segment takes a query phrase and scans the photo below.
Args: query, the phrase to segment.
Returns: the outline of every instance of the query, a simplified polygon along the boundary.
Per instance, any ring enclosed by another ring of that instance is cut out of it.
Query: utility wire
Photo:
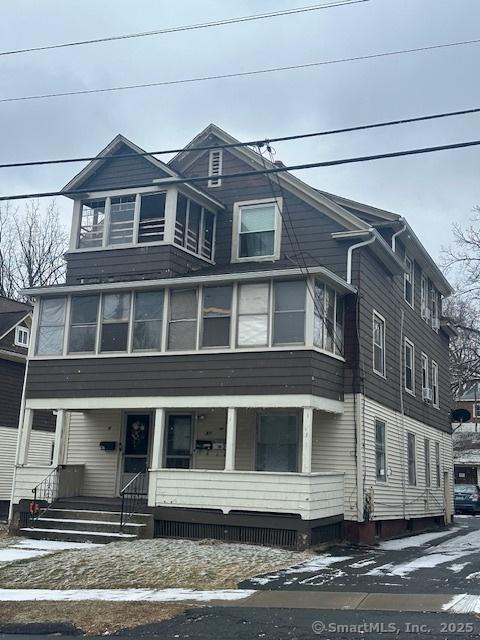
[[[185,25],[149,31],[117,35],[118,36],[108,36],[92,39],[47,45],[0,52],[0,56],[7,56],[48,50],[102,43],[130,39],[140,38],[194,30],[247,22],[315,11],[325,9],[339,7],[367,2],[371,0],[340,0],[332,2],[302,7],[297,7],[280,11],[276,11],[208,22]]]
[[[300,164],[287,166],[277,166],[265,169],[237,172],[230,174],[219,174],[214,178],[224,180],[283,173],[291,171],[328,167],[366,162],[413,155],[418,155],[436,152],[480,146],[480,140],[471,141],[391,152],[387,153],[339,159],[335,160]],[[168,186],[180,184],[188,184],[207,181],[212,178],[210,174],[205,176],[197,176],[165,179],[164,181],[131,184],[122,186],[122,189],[133,189],[156,186]],[[89,189],[82,189],[21,194],[0,197],[0,201],[74,195],[93,192]],[[100,191],[107,191],[111,189],[118,189],[118,185],[114,187],[103,187]]]
[[[237,72],[171,80],[100,88],[79,90],[1,98],[0,103],[6,103],[55,98],[62,97],[113,92],[137,89],[187,84],[223,79],[263,75],[277,72],[313,68],[323,66],[395,56],[476,44],[480,43],[480,39],[468,40],[431,45],[413,48],[376,53],[300,64],[266,68],[241,72]]]
[[[188,151],[194,152],[245,147],[246,146],[261,146],[276,142],[293,141],[298,140],[353,132],[419,122],[480,113],[480,107],[426,115],[348,127],[286,136],[266,138],[261,140],[253,140],[245,142],[237,142],[231,143],[162,150],[157,151],[121,154],[111,154],[82,157],[17,162],[0,164],[0,169],[5,168],[74,163],[84,162],[96,160],[120,159],[153,156],[180,153]]]

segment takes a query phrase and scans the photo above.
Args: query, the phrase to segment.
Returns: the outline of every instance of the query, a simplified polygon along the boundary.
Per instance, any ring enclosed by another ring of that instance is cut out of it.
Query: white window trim
[[[279,197],[237,202],[234,203],[233,208],[232,238],[231,259],[231,263],[248,262],[257,262],[278,260],[280,255],[282,228],[282,221],[283,199]],[[273,255],[266,256],[244,257],[239,257],[240,241],[239,243],[240,233],[241,207],[261,205],[263,204],[275,204],[275,210],[274,245],[274,251]]]
[[[404,299],[407,303],[412,309],[414,308],[415,294],[415,263],[413,259],[405,252],[405,266],[407,262],[407,258],[411,262],[412,268],[411,272],[404,272]],[[406,297],[406,291],[407,275],[411,277],[410,281],[412,294],[412,300],[413,301],[409,302]]]
[[[208,181],[208,187],[213,188],[221,186],[222,182],[222,178],[214,177],[222,174],[223,168],[223,149],[211,149],[209,153],[209,158],[208,175],[212,177]],[[216,154],[218,154],[218,173],[213,173],[213,159]]]
[[[424,321],[428,323],[429,319],[427,313],[430,309],[429,302],[429,282],[427,277],[423,272],[421,275],[421,316]]]
[[[437,409],[441,408],[440,407],[439,398],[439,370],[438,363],[432,359],[431,364],[431,377],[432,393],[433,395],[434,384],[433,384],[435,380],[436,384],[436,402],[434,402],[432,406]],[[434,375],[434,371],[436,371],[436,375]]]
[[[415,345],[407,338],[405,338],[404,343],[403,373],[404,377],[404,388],[406,392],[415,397]],[[406,385],[406,350],[407,344],[411,348],[412,352],[412,385],[413,389],[409,389]]]
[[[14,344],[17,346],[22,347],[28,349],[30,340],[30,331],[28,327],[18,325],[15,329]],[[21,341],[20,339],[20,335],[22,332],[26,333],[26,343]]]
[[[386,379],[386,322],[385,318],[374,309],[373,311],[372,324],[372,367],[375,374],[385,379]],[[383,373],[375,369],[375,318],[381,321],[383,325],[383,343],[382,347],[383,367]]]
[[[422,367],[421,365],[422,383],[422,389],[425,388],[429,388],[430,386],[429,360],[428,356],[423,351],[421,354],[421,361]],[[426,384],[424,387],[423,382],[423,372],[425,369],[426,375],[426,381],[425,379]],[[424,369],[424,364],[426,365]]]

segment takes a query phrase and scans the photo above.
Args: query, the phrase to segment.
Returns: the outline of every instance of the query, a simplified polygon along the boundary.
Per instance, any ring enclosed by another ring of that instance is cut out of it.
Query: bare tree
[[[480,323],[476,305],[464,297],[460,296],[454,296],[444,301],[443,312],[450,320],[458,335],[450,340],[450,364],[452,391],[454,399],[462,394],[472,380],[480,378]]]
[[[67,247],[67,234],[60,221],[55,202],[51,202],[43,212],[38,201],[30,201],[23,210],[15,208],[8,203],[0,209],[0,294],[12,297],[20,297],[20,291],[24,288],[56,284],[63,280],[65,269],[63,255]]]

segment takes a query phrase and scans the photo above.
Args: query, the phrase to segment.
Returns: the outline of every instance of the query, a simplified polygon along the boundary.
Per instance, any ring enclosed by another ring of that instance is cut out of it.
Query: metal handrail
[[[126,484],[120,492],[122,500],[120,518],[120,532],[122,532],[126,523],[134,514],[138,512],[138,507],[144,504],[147,493],[145,486],[147,473],[147,469],[145,468],[139,472]]]
[[[36,520],[47,512],[58,498],[59,484],[58,474],[60,467],[57,466],[39,483],[32,489],[33,496],[33,500],[30,507],[31,521],[32,527],[34,527]],[[47,503],[47,506],[41,509],[39,503]]]

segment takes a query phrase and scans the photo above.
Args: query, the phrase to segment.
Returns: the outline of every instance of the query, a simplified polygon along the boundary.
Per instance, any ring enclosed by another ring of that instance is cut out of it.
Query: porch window
[[[408,478],[409,484],[413,486],[416,485],[416,447],[415,436],[413,433],[407,432],[407,449],[408,471]]]
[[[127,196],[115,197],[111,199],[109,230],[109,244],[113,245],[118,244],[131,244],[133,240],[134,217],[136,197],[135,195]]]
[[[154,194],[142,194],[141,199],[138,233],[138,242],[140,243],[164,241],[165,219],[165,213],[166,193],[156,193]]]
[[[206,348],[211,347],[230,346],[230,340],[231,310],[232,290],[232,286],[217,286],[213,287],[206,287],[203,291],[203,310],[202,347]]]
[[[174,243],[180,246],[207,259],[212,259],[213,254],[215,219],[214,214],[203,208],[197,203],[178,192],[176,211],[176,215],[174,237]]]
[[[135,292],[134,309],[133,346],[133,351],[148,350],[159,350],[161,345],[162,322],[164,293],[162,289],[159,291]]]
[[[197,323],[197,291],[194,289],[186,290],[172,290],[170,297],[170,316],[169,325],[168,350],[194,350],[196,347]]]
[[[91,295],[87,296],[73,296],[71,300],[71,319],[69,339],[69,353],[86,353],[95,352],[96,346],[97,320],[98,313],[99,295]]]
[[[238,321],[238,330],[237,343],[239,347],[252,346],[264,346],[268,345],[269,304],[269,283],[257,283],[255,284],[244,284],[239,286]]]
[[[88,248],[101,247],[103,242],[103,237],[105,218],[105,199],[83,202],[80,217],[80,224],[78,244],[78,248]]]
[[[343,338],[344,308],[343,301],[334,289],[323,283],[316,282],[314,296],[314,345],[322,349],[338,355],[343,355]]]
[[[273,344],[303,344],[305,333],[305,281],[274,282],[274,308],[273,331]]]
[[[119,352],[127,350],[130,307],[130,293],[120,293],[118,294],[108,294],[103,297],[102,328],[101,333],[101,352]]]
[[[385,443],[386,439],[386,427],[385,422],[377,419],[375,422],[375,432],[376,454],[376,479],[385,482],[386,480],[386,447]]]
[[[256,445],[256,471],[297,472],[298,468],[298,420],[296,415],[280,414],[260,414],[258,418]]]
[[[61,355],[63,351],[64,331],[65,322],[66,300],[65,296],[60,298],[47,298],[42,301],[40,315],[37,348],[38,355]]]
[[[189,202],[186,245],[186,248],[194,253],[198,253],[199,247],[200,231],[201,215],[202,209],[200,205],[191,200]]]

